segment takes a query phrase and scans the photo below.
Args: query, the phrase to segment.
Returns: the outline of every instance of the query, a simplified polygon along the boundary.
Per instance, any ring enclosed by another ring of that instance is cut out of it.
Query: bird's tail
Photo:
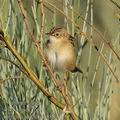
[[[75,67],[75,69],[71,71],[71,72],[75,73],[73,72],[78,72],[83,73],[83,71],[77,67]]]

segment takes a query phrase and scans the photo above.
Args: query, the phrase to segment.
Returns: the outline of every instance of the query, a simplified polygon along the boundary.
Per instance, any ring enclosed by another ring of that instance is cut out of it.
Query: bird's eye
[[[61,35],[59,33],[55,33],[56,38],[57,37]]]

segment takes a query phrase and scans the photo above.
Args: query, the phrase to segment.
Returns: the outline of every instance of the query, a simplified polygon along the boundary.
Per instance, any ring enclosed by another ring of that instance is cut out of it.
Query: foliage
[[[24,0],[26,1],[18,0],[4,0],[0,2],[0,24],[4,34],[0,36],[0,106],[0,119],[9,120],[7,119],[34,120],[32,119],[49,120],[75,119],[84,120],[105,120],[120,119],[119,115],[117,113],[113,113],[112,109],[116,109],[112,101],[114,101],[117,96],[116,102],[118,103],[120,96],[119,98],[120,62],[120,34],[118,26],[119,12],[116,12],[119,8],[112,0],[105,2],[105,7],[107,6],[111,11],[115,12],[115,15],[112,19],[114,21],[115,19],[115,24],[108,26],[105,20],[111,17],[106,18],[106,14],[102,16],[99,10],[96,6],[100,3],[103,4],[104,0],[101,2],[96,2],[92,0],[61,0]],[[49,31],[53,26],[61,26],[65,28],[71,35],[75,37],[78,45],[78,54],[77,65],[83,69],[84,74],[74,73],[76,74],[68,73],[67,77],[68,81],[66,93],[62,93],[56,86],[56,81],[60,81],[59,72],[56,79],[50,67],[46,61],[44,57],[44,45],[48,38],[45,33]],[[117,104],[117,110],[119,113],[120,104]],[[86,40],[88,41],[87,45],[83,47],[83,45]],[[103,24],[102,21],[99,25],[99,20],[103,21]],[[95,13],[96,18],[93,17]],[[96,17],[102,17],[101,19]],[[118,94],[115,96],[116,92]],[[46,69],[44,66],[45,63]],[[107,8],[103,9],[106,10]]]

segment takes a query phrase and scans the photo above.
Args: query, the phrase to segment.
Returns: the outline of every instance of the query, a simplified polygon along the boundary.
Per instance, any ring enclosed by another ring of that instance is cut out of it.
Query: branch
[[[43,4],[44,0],[39,0],[40,7],[41,9],[40,8],[41,16],[41,24],[40,28],[41,26],[40,31],[40,37],[39,42],[41,42],[43,38],[44,28],[45,15],[44,12],[44,2]]]
[[[120,5],[116,2],[112,0],[109,1],[112,2],[116,7],[120,9]]]
[[[42,49],[40,47],[39,42],[36,42],[35,38],[32,33],[29,27],[30,26],[28,22],[28,20],[26,16],[26,13],[23,7],[22,1],[21,0],[17,0],[20,8],[21,13],[23,17],[25,24],[26,24],[27,32],[30,36],[32,39],[32,40],[36,47],[38,53],[45,64],[52,78],[51,80],[52,80],[56,87],[58,87],[57,83],[58,83],[55,77],[51,68],[47,62],[44,56]],[[76,120],[77,118],[77,116],[74,111],[70,105],[71,104],[67,104],[71,102],[68,101],[70,100],[66,98],[69,98],[65,96],[60,89],[58,89],[61,94],[63,97],[68,107],[68,109],[70,112],[71,117]]]
[[[30,38],[31,37],[33,42],[35,45],[35,46],[37,49],[38,54],[40,55],[48,70],[50,74],[55,85],[56,87],[57,85],[57,80],[56,80],[51,68],[50,67],[47,62],[44,56],[42,49],[40,47],[39,42],[36,42],[36,39],[32,33],[30,27],[28,26],[30,26],[28,21],[27,18],[26,13],[23,7],[21,0],[17,0],[20,8],[21,13],[23,17],[26,27],[26,29],[29,36],[30,34]]]
[[[7,37],[3,37],[0,35],[1,40],[4,41],[7,47],[17,59],[21,64],[26,72],[27,72],[28,76],[26,76],[30,78],[29,79],[33,81],[38,88],[42,91],[45,96],[47,96],[50,101],[55,105],[61,109],[64,109],[64,104],[60,103],[48,90],[47,87],[46,89],[42,82],[42,80],[39,80],[35,74],[31,69],[25,62],[23,59],[20,55],[12,45],[10,41]]]
[[[26,77],[17,76],[13,76],[15,77],[10,77],[2,79],[1,77],[0,80],[0,84],[2,84],[7,81],[13,79],[22,79]]]
[[[0,60],[3,60],[9,62],[19,69],[19,70],[27,76],[28,76],[28,75],[24,69],[23,69],[18,65],[12,61],[6,58],[0,56]]]

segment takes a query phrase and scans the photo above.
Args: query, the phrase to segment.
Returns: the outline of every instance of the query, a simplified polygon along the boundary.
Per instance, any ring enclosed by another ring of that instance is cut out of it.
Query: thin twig
[[[37,49],[38,54],[40,55],[48,70],[50,74],[55,85],[56,87],[57,85],[57,80],[56,80],[53,72],[45,58],[43,53],[42,49],[41,49],[38,41],[36,41],[36,39],[32,33],[30,27],[28,26],[30,26],[28,21],[27,18],[26,13],[23,7],[21,0],[17,0],[19,5],[22,16],[23,16],[26,27],[26,29],[29,36],[30,34],[30,38],[31,37],[33,42],[35,45]]]
[[[87,5],[86,9],[85,16],[83,24],[82,33],[85,33],[83,34],[81,34],[81,40],[80,41],[82,46],[84,43],[85,39],[85,35],[84,34],[86,34],[87,28],[87,23],[86,22],[88,18],[89,9],[90,5],[89,7],[90,1],[91,0],[87,0]],[[82,50],[84,49],[80,49],[78,53],[78,57],[79,59],[77,59],[77,64],[79,62],[80,58],[80,57],[82,53]]]
[[[43,39],[44,27],[45,16],[44,9],[44,0],[39,0],[40,5],[41,19],[40,32],[40,36],[39,41],[40,43]]]
[[[35,74],[31,69],[29,66],[28,68],[28,66],[20,55],[12,45],[10,42],[10,41],[7,37],[3,37],[2,40],[6,43],[7,47],[13,54],[18,60],[21,64],[27,73],[28,74],[27,78],[28,76],[35,84],[48,98],[51,102],[61,109],[64,109],[64,104],[60,103],[49,91],[43,84],[42,80],[39,80]]]
[[[117,17],[120,21],[120,15],[118,11],[110,4],[108,4],[110,3],[106,0],[103,1],[109,6],[107,7],[110,7],[114,12],[115,17]]]
[[[26,75],[28,75],[25,70],[18,65],[14,62],[6,58],[0,56],[0,60],[3,60],[9,62],[15,66],[16,67],[22,72]]]
[[[98,52],[99,54],[102,58],[102,59],[106,64],[113,75],[115,77],[116,81],[116,82],[120,82],[120,81],[115,74],[115,73],[112,68],[110,64],[108,62],[106,58],[102,53]],[[96,49],[97,52],[98,50],[95,45],[94,46]]]
[[[99,67],[100,61],[100,54],[97,59],[97,64],[96,62],[94,74],[92,79],[91,86],[93,87],[94,82],[96,78],[97,72]],[[104,43],[103,42],[100,49],[100,53],[102,53],[104,47]]]
[[[25,22],[28,33],[30,33],[31,38],[32,38],[35,45],[39,54],[41,57],[41,58],[45,64],[49,71],[52,76],[52,79],[55,85],[57,86],[57,82],[53,73],[45,58],[42,50],[40,47],[38,42],[35,42],[35,38],[34,38],[32,33],[29,28],[29,24],[26,16],[25,11],[23,7],[22,2],[21,0],[17,0],[21,11],[22,15],[24,19],[24,23]],[[73,110],[69,105],[68,107],[69,109],[71,113],[70,113],[72,117],[72,118],[77,119],[77,117]],[[48,91],[43,90],[44,88],[42,84],[41,86],[38,87],[43,91],[43,92],[46,96],[46,91],[48,95]],[[54,102],[51,98],[50,101],[56,105],[57,106],[59,106],[55,104],[55,100]],[[65,100],[66,98],[66,96],[62,96],[64,97]],[[34,81],[35,83],[37,82],[35,81]],[[35,77],[37,76],[32,76]],[[51,95],[50,98],[52,97]],[[30,72],[32,72],[31,70]]]
[[[91,35],[90,40],[92,43],[93,41],[93,23],[94,25],[93,21],[94,23],[93,18],[93,0],[90,0],[90,11],[91,15],[90,13],[91,18],[90,23],[91,21],[90,33],[90,37]],[[89,53],[88,62],[87,71],[88,69],[87,74],[87,79],[90,71],[90,68],[92,56],[92,49],[93,51],[92,47],[93,48],[92,44],[90,44]],[[91,92],[88,97],[87,105],[88,105],[90,100],[91,94]]]
[[[7,20],[6,24],[7,22],[6,26],[5,31],[7,30],[12,16],[12,7],[10,3],[9,6],[9,11]]]
[[[26,28],[28,33],[31,37],[34,42],[36,41],[36,39],[33,35],[30,28],[27,18],[26,14],[23,7],[21,0],[17,0],[19,5],[20,10],[23,17],[24,21],[26,25]]]
[[[116,2],[112,0],[110,0],[116,7],[120,9],[120,5]]]
[[[115,74],[111,66],[108,62],[104,55],[100,52],[95,44],[86,37],[88,41],[92,44],[95,49],[104,62],[105,64],[106,62],[106,64],[113,75],[116,80],[116,82],[120,82],[120,81]]]

